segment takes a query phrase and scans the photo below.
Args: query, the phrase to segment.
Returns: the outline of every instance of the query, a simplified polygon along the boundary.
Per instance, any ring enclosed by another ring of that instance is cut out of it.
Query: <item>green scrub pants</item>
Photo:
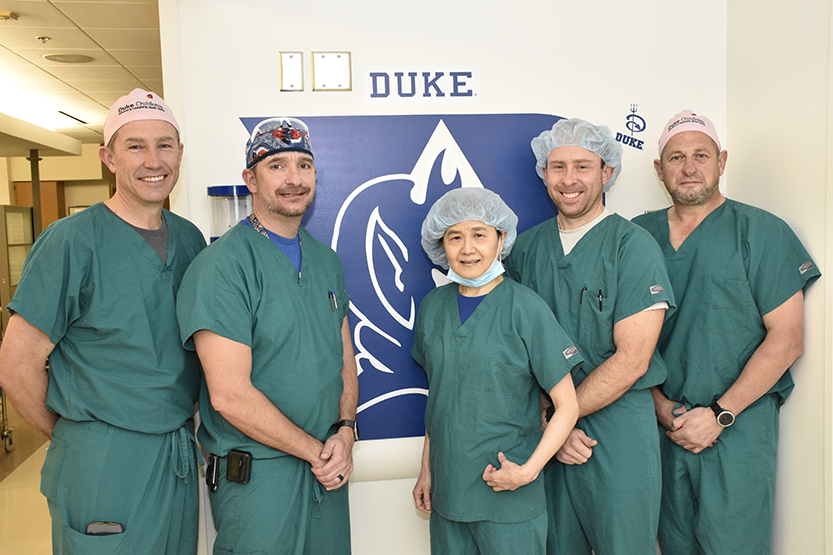
[[[773,395],[765,395],[741,413],[733,425],[723,430],[716,445],[694,454],[678,446],[662,434],[661,445],[663,472],[663,488],[659,532],[660,545],[664,553],[672,555],[758,555],[770,552],[771,545],[779,410]]]
[[[609,406],[579,420],[577,426],[590,437],[598,441],[589,460],[581,465],[564,465],[553,458],[544,469],[549,519],[547,555],[591,555],[591,548],[596,555],[655,555],[661,491],[659,440],[653,401],[649,390],[629,391]]]
[[[292,456],[253,460],[249,484],[234,483],[226,481],[227,457],[220,459],[218,489],[210,497],[212,512],[217,535],[214,547],[214,555],[244,554],[249,555],[350,555],[351,549],[348,484],[329,492],[317,481],[308,462]]]
[[[460,522],[444,519],[435,510],[431,515],[429,523],[431,548],[431,555],[508,555],[512,554],[535,555],[544,555],[546,548],[546,533],[547,521],[546,512],[530,520],[517,523],[500,523],[488,521]]]
[[[196,553],[198,529],[198,475],[193,422],[171,433],[155,435],[129,431],[100,422],[73,422],[60,418],[56,424],[41,475],[41,492],[46,496],[52,520],[53,553],[57,555],[190,555]],[[106,536],[85,535],[87,524],[94,521],[116,522],[124,526],[124,533]]]

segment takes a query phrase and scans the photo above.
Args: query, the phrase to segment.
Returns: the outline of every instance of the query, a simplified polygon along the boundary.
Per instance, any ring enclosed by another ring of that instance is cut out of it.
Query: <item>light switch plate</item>
[[[281,65],[280,69],[281,73],[281,80],[280,91],[303,91],[303,57],[301,52],[280,52]]]
[[[352,90],[351,77],[351,63],[350,52],[312,52],[313,60],[312,66],[313,70],[313,91],[335,91],[337,90],[348,91]]]

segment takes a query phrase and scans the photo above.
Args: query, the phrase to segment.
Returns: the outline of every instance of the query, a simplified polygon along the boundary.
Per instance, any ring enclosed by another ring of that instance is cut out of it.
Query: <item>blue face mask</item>
[[[495,259],[489,268],[482,274],[479,277],[471,279],[462,277],[449,267],[447,278],[452,281],[461,285],[473,288],[479,288],[484,286],[505,272],[504,266],[498,257],[503,247],[503,241],[499,241],[498,250]]]
[[[473,279],[464,278],[460,276],[450,268],[447,274],[449,280],[468,287],[477,288],[483,287],[497,277],[504,273],[505,270],[503,264],[497,259],[495,259],[489,269],[480,276]]]

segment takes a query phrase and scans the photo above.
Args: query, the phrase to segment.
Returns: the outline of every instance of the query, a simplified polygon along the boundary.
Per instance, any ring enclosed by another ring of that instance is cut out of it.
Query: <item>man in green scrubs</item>
[[[498,555],[509,553],[545,554],[547,524],[544,480],[540,472],[574,427],[579,409],[569,371],[584,361],[545,303],[532,291],[510,279],[504,279],[500,257],[509,253],[516,236],[517,217],[498,195],[484,188],[456,188],[445,194],[431,207],[422,227],[422,244],[433,263],[449,269],[450,283],[431,291],[420,304],[411,356],[425,369],[430,390],[426,410],[426,433],[421,470],[414,492],[417,509],[430,514],[431,548],[432,555],[471,553]],[[542,389],[557,407],[542,436],[539,393]]]
[[[549,529],[546,551],[550,554],[633,554],[644,555],[655,552],[660,500],[660,471],[659,438],[653,422],[653,405],[649,388],[664,382],[666,369],[655,348],[666,312],[674,308],[674,300],[659,246],[645,231],[604,207],[603,194],[613,185],[621,169],[621,149],[608,128],[577,119],[560,120],[532,141],[538,171],[558,209],[557,216],[522,233],[507,261],[508,274],[537,292],[547,303],[587,361],[573,375],[580,408],[579,422],[546,470]]]
[[[821,275],[803,245],[785,222],[765,211],[723,197],[717,188],[728,156],[721,148],[714,125],[705,117],[686,109],[673,117],[664,127],[659,143],[660,158],[653,165],[675,203],[670,208],[639,216],[633,220],[653,234],[662,249],[680,306],[665,325],[658,346],[668,366],[668,377],[664,385],[652,388],[658,420],[662,426],[663,492],[659,536],[663,554],[755,554],[770,553],[779,409],[794,386],[788,369],[803,351],[803,310],[805,289]]]
[[[193,418],[199,387],[198,358],[184,350],[177,339],[175,296],[186,268],[205,244],[202,234],[191,223],[162,208],[177,180],[182,155],[179,128],[170,108],[156,95],[138,88],[112,105],[105,123],[100,158],[116,176],[116,192],[111,199],[51,224],[39,237],[28,255],[17,291],[8,308],[12,314],[0,351],[0,382],[25,420],[52,439],[42,471],[41,492],[46,496],[52,518],[53,552],[66,554],[187,554],[196,552],[198,523],[198,477]],[[51,366],[48,375],[44,370],[47,355]]]
[[[201,425],[198,434],[200,443],[211,453],[208,467],[212,512],[217,535],[213,553],[349,554],[351,548],[347,481],[353,467],[352,460],[358,392],[357,370],[347,320],[349,298],[345,290],[342,264],[336,253],[299,226],[314,197],[316,173],[308,129],[302,121],[291,118],[271,118],[260,123],[249,138],[243,178],[253,196],[253,213],[217,240],[194,261],[184,278],[177,300],[181,339],[187,349],[196,350],[203,367],[204,379],[200,397]]]

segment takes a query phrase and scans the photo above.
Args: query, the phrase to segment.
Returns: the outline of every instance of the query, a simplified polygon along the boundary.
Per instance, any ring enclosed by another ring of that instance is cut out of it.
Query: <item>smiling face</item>
[[[264,226],[273,231],[280,234],[279,226],[290,221],[293,225],[299,224],[301,218],[312,203],[316,185],[316,172],[311,155],[300,152],[291,151],[277,153],[261,161],[251,169],[243,170],[243,178],[248,188],[253,194],[254,213]]]
[[[654,164],[658,176],[665,186],[676,205],[692,206],[708,205],[710,201],[721,200],[714,194],[718,191],[719,179],[725,169],[727,154],[725,150],[718,153],[716,144],[705,134],[698,131],[686,131],[673,136],[664,147],[660,161],[655,159]]]
[[[443,245],[450,268],[460,276],[467,279],[474,279],[479,277],[489,269],[502,250],[506,232],[502,234],[493,227],[478,221],[465,221],[451,226],[445,233],[443,237]]]
[[[591,221],[603,212],[602,194],[604,186],[612,176],[614,168],[605,166],[598,155],[582,147],[572,146],[559,146],[550,152],[547,158],[547,164],[543,171],[549,195],[558,208],[558,222],[561,229],[575,229]]]
[[[101,147],[99,151],[100,158],[116,176],[116,193],[113,197],[129,206],[142,207],[161,207],[177,182],[183,150],[175,128],[170,123],[159,120],[141,120],[127,123],[118,130],[112,139],[109,147]]]

